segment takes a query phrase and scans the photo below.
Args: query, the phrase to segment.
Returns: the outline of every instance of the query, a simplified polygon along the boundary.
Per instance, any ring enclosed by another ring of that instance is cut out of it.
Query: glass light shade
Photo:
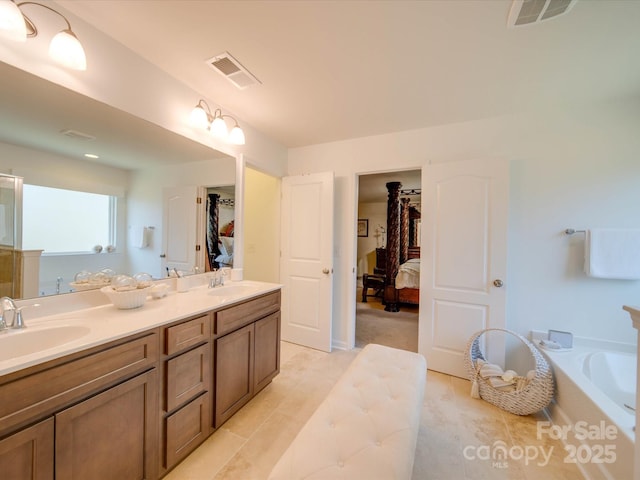
[[[228,135],[228,129],[226,123],[222,117],[218,116],[212,121],[211,127],[211,132],[214,136],[224,138]]]
[[[239,145],[244,145],[245,143],[245,136],[243,130],[236,124],[232,129],[229,135],[229,139],[232,144]]]
[[[205,111],[200,105],[196,105],[192,111],[190,115],[190,123],[195,127],[203,129],[207,129],[209,125],[207,113]]]
[[[82,46],[77,38],[71,30],[63,30],[54,36],[49,47],[49,56],[55,61],[69,68],[86,71],[86,57]]]
[[[0,0],[0,36],[15,41],[25,42],[27,38],[27,32],[25,20],[20,10],[16,4],[10,0]]]

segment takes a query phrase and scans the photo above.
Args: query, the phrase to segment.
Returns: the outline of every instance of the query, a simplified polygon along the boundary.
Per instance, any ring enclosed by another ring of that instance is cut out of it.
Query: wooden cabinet
[[[161,471],[163,472],[173,467],[208,437],[211,432],[211,417],[212,405],[211,384],[212,380],[211,367],[211,314],[207,314],[164,328],[164,355],[162,363],[164,374],[162,406],[163,446]]]
[[[154,369],[122,383],[65,410],[55,415],[56,432],[55,437],[55,475],[57,479],[74,480],[108,480],[117,478],[123,480],[156,479],[157,475],[156,459],[157,443],[157,371]]]
[[[0,398],[11,400],[0,402],[0,437],[10,430],[15,430],[56,412],[71,404],[107,388],[142,371],[155,367],[158,359],[158,334],[154,331],[133,339],[111,343],[27,369],[0,378]]]
[[[255,322],[255,338],[254,343],[255,347],[254,362],[254,394],[266,387],[279,372],[280,368],[280,312],[277,312]]]
[[[214,334],[218,335],[215,341],[215,398],[214,425],[217,429],[272,380],[279,371],[280,349],[280,292],[274,292],[220,311],[216,313]]]
[[[253,383],[254,373],[254,327],[253,323],[217,339],[215,347],[216,400],[215,405],[215,427],[218,427],[227,420],[252,398],[254,391]]]
[[[0,474],[0,478],[14,480],[67,480],[82,479],[155,480],[163,476],[198,446],[219,426],[227,420],[278,374],[280,361],[280,292],[276,291],[202,315],[143,332],[15,372],[0,377]]]
[[[208,392],[199,396],[188,403],[180,409],[166,418],[166,444],[165,448],[166,462],[167,466],[174,466],[192,451],[210,435],[210,426],[211,397]]]
[[[52,480],[54,476],[54,419],[51,417],[33,426],[26,428],[0,441],[0,470],[2,478],[13,480]]]
[[[158,380],[157,375],[158,333],[154,329],[136,337],[113,342],[1,377],[0,384],[0,430],[0,476],[11,480],[68,479],[112,479],[133,480],[158,478]]]

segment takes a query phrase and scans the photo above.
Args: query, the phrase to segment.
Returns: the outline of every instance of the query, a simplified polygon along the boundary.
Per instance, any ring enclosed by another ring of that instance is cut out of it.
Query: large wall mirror
[[[41,247],[37,289],[17,290],[16,299],[69,292],[76,273],[83,271],[96,272],[108,268],[120,273],[146,272],[157,278],[164,277],[162,260],[163,238],[163,192],[168,187],[198,186],[215,193],[220,187],[224,198],[233,197],[237,159],[146,121],[6,64],[0,61],[0,173],[21,177],[25,186],[24,196],[34,196],[33,190],[49,189],[53,195],[43,200],[29,198],[30,207],[23,220],[33,228],[24,241],[30,252],[56,237],[56,247]],[[98,196],[96,205],[81,197],[66,201],[54,195],[66,191]],[[229,236],[229,225],[233,220],[228,208],[234,201],[224,201],[225,218],[220,227],[226,227],[225,236]],[[86,216],[81,225],[69,226],[63,222],[81,213]],[[94,221],[110,222],[106,230],[92,226]],[[89,159],[84,154],[98,155]],[[86,239],[79,242],[80,233]],[[207,241],[202,238],[203,249]]]

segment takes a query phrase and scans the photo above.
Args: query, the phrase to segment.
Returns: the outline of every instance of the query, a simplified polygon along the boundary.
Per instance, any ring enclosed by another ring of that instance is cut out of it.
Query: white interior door
[[[282,211],[281,236],[282,242],[281,263],[282,303],[282,339],[291,342],[328,352],[331,350],[332,304],[333,276],[333,172],[315,174],[282,178]]]
[[[421,249],[422,257],[420,312],[421,316],[420,350],[426,357],[430,369],[466,378],[463,361],[465,346],[473,333],[486,328],[504,328],[505,322],[508,197],[508,164],[505,160],[451,162],[426,166],[422,176],[423,224]],[[485,352],[492,363],[504,364],[504,335],[486,336]]]
[[[163,190],[163,238],[162,271],[175,268],[187,272],[192,271],[195,266],[202,267],[202,248],[200,248],[198,239],[204,238],[201,232],[202,212],[203,208],[202,199],[202,187],[186,186],[184,187],[168,187]]]

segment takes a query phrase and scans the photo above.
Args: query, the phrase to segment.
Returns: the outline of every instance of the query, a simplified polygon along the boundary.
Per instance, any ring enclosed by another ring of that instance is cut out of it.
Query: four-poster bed
[[[400,198],[401,193],[419,194],[419,191],[401,192],[401,182],[390,182],[386,184],[388,192],[387,215],[387,248],[376,248],[376,267],[373,275],[363,274],[363,286],[362,301],[366,302],[369,287],[373,290],[375,295],[382,294],[383,301],[386,311],[397,312],[401,303],[419,305],[420,250],[419,241],[419,225],[420,213],[415,207],[410,205],[410,199],[406,197]]]

